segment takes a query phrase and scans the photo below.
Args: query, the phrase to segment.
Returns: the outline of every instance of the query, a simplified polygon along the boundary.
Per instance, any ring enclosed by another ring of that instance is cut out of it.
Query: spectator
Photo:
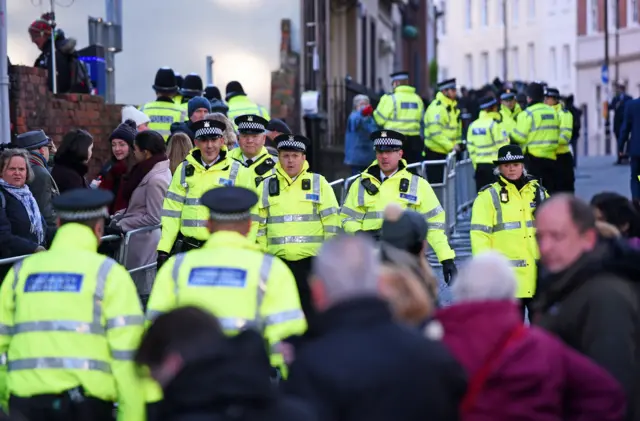
[[[33,179],[27,183],[38,205],[39,210],[49,227],[55,227],[57,222],[55,212],[51,204],[52,198],[59,194],[57,186],[49,171],[48,164],[51,153],[55,153],[55,146],[52,140],[41,130],[24,133],[16,137],[15,144],[17,148],[26,149],[29,153],[29,162],[34,175]]]
[[[163,200],[171,181],[171,177],[164,139],[158,132],[148,130],[137,134],[134,143],[136,163],[123,182],[120,192],[123,201],[128,204],[126,209],[115,215],[108,228],[108,233],[124,233],[140,228],[160,225]],[[157,258],[156,248],[160,239],[161,230],[157,230],[142,232],[132,236],[129,245],[125,265],[127,269],[132,269],[156,262]],[[147,271],[132,275],[141,295],[148,295],[154,278],[147,279]],[[141,292],[142,285],[149,287]]]
[[[148,419],[159,419],[163,421],[216,420],[226,419],[276,421],[315,421],[316,417],[300,402],[280,395],[269,379],[271,368],[262,337],[250,329],[232,337],[226,337],[215,317],[195,307],[182,307],[158,316],[143,337],[135,358],[137,364],[148,367],[153,378],[162,386],[164,399],[154,408],[158,414],[152,410],[148,412]]]
[[[565,106],[568,111],[572,114],[573,118],[573,126],[571,142],[572,150],[573,150],[574,166],[575,167],[577,166],[578,154],[578,141],[580,137],[581,126],[582,118],[582,111],[574,106],[574,96],[571,94],[566,97],[565,102]]]
[[[436,313],[435,320],[424,330],[431,339],[441,339],[466,370],[469,378],[469,387],[461,408],[463,420],[499,420],[503,421],[533,419],[537,421],[590,421],[622,420],[625,409],[625,399],[621,388],[607,372],[542,329],[525,327],[515,297],[517,282],[508,259],[494,250],[476,255],[462,270],[452,287],[453,305]]]
[[[616,94],[608,106],[609,110],[614,112],[613,125],[613,132],[617,140],[619,145],[621,144],[620,139],[622,126],[624,119],[624,113],[625,107],[628,101],[632,100],[632,97],[626,94],[626,86],[621,83],[615,83]],[[621,164],[622,160],[625,155],[625,149],[618,149],[617,164]]]
[[[174,122],[170,128],[171,135],[180,132],[186,133],[193,142],[195,135],[191,127],[193,123],[203,120],[207,114],[211,113],[211,104],[207,99],[201,96],[197,96],[189,99],[187,106],[188,108],[188,120],[185,122]]]
[[[127,201],[123,196],[121,189],[125,176],[133,166],[136,160],[133,151],[133,144],[136,133],[136,123],[132,120],[127,120],[126,122],[119,125],[112,133],[109,138],[111,149],[111,160],[103,167],[98,178],[91,184],[102,189],[111,191],[114,195],[115,199],[109,207],[109,214],[112,215],[118,211],[126,209],[128,205]]]
[[[124,106],[122,110],[122,119],[121,123],[124,123],[128,120],[132,120],[135,122],[137,131],[138,132],[144,131],[149,129],[150,118],[143,112],[139,110],[133,106]]]
[[[275,148],[275,144],[274,139],[278,136],[282,134],[292,134],[292,132],[288,125],[281,119],[271,119],[266,127],[267,131],[267,135],[266,146],[268,147]]]
[[[596,220],[606,222],[611,224],[617,228],[621,235],[628,239],[629,244],[633,247],[640,249],[640,215],[628,198],[613,192],[604,192],[593,196],[590,203],[595,213]]]
[[[177,133],[170,137],[168,144],[168,149],[167,153],[170,161],[170,170],[173,175],[178,165],[185,160],[186,157],[193,148],[194,146],[188,135],[184,133]]]
[[[537,281],[542,288],[533,305],[534,323],[557,335],[565,343],[588,357],[605,369],[621,384],[628,398],[628,419],[640,419],[638,390],[640,379],[640,354],[638,282],[640,278],[639,253],[613,240],[599,239],[594,213],[588,204],[573,196],[558,194],[542,204],[536,215],[536,227],[542,267],[548,273]]]
[[[229,119],[223,114],[219,113],[214,113],[206,115],[205,119],[211,119],[219,121],[224,123],[226,127],[223,136],[228,150],[233,149],[238,146],[236,133],[233,122]]]
[[[634,200],[640,199],[640,181],[638,178],[640,175],[640,98],[627,101],[624,110],[624,116],[622,125],[620,129],[620,136],[618,140],[619,158],[624,151],[628,141],[629,146],[625,153],[630,157],[631,175],[631,195]]]
[[[85,177],[88,170],[88,163],[92,156],[93,144],[93,138],[89,133],[81,129],[73,129],[63,136],[63,138],[55,158],[55,165],[51,173],[54,180],[58,187],[60,193],[77,188],[88,188],[89,185]]]
[[[26,183],[33,179],[34,175],[29,162],[29,153],[23,149],[8,149],[3,151],[0,156],[0,167],[2,174],[0,181],[0,239],[2,254],[6,257],[10,257],[24,255],[45,250],[45,247],[53,237],[54,227],[49,230],[39,210],[37,203]]]
[[[378,293],[380,269],[373,242],[367,235],[339,236],[325,242],[315,260],[310,286],[318,315],[316,321],[295,347],[294,358],[285,387],[288,392],[306,399],[323,420],[421,420],[428,419],[433,421],[458,419],[458,407],[466,388],[463,371],[441,344],[422,338],[420,332],[407,329],[394,322],[390,311]]]
[[[372,116],[373,112],[373,108],[370,104],[369,98],[365,95],[356,95],[353,101],[353,109],[348,118],[345,137],[345,158],[344,163],[352,168],[352,175],[359,174],[375,161],[375,153],[373,149],[373,145],[370,139],[370,134],[378,129],[377,125]]]

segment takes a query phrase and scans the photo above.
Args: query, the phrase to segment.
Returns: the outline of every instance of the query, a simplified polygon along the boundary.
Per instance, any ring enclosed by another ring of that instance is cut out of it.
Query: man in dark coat
[[[609,110],[614,112],[613,125],[613,132],[618,142],[618,153],[617,164],[621,164],[623,159],[629,153],[626,153],[625,149],[620,149],[621,131],[624,118],[625,107],[628,101],[632,100],[632,97],[626,93],[626,85],[617,82],[616,87],[616,94],[609,104]]]
[[[555,334],[568,345],[587,356],[609,372],[623,387],[627,396],[629,421],[640,420],[640,327],[639,306],[640,254],[624,244],[598,238],[593,211],[586,203],[573,196],[560,194],[543,203],[536,215],[536,226],[542,267],[546,273],[539,281],[538,292],[533,304],[533,322]]]
[[[630,160],[631,173],[630,186],[633,200],[640,199],[640,181],[638,178],[640,175],[640,98],[632,100],[626,102],[624,113],[624,117],[618,141],[619,151],[625,151]]]
[[[459,404],[466,390],[465,374],[441,343],[433,342],[422,336],[419,331],[400,325],[394,321],[387,303],[378,297],[378,279],[380,266],[372,240],[365,236],[340,236],[325,242],[315,260],[311,286],[315,306],[319,314],[303,337],[294,342],[293,361],[284,388],[288,394],[300,397],[311,403],[322,420],[406,421],[411,420],[452,421],[458,419]]]

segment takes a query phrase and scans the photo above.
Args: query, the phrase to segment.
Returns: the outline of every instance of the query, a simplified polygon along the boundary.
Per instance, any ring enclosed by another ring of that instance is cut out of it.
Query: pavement
[[[593,195],[605,191],[612,191],[630,197],[629,178],[629,165],[614,165],[615,157],[580,157],[576,174],[576,195],[586,201],[590,200]],[[469,235],[470,213],[459,215],[455,231],[450,237],[450,245],[457,252],[455,261],[458,266],[462,265],[471,255],[471,248]],[[451,301],[451,294],[448,287],[444,282],[441,266],[438,262],[436,257],[431,250],[428,254],[428,259],[439,281],[440,287],[440,303],[447,306]]]

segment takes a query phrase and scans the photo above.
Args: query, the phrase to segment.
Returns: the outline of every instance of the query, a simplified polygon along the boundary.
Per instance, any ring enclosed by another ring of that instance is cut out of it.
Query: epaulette
[[[255,170],[256,174],[260,175],[261,176],[267,172],[268,171],[275,167],[275,163],[273,159],[271,158],[267,158],[267,159],[263,161],[260,165],[256,166]]]
[[[441,100],[437,100],[436,105],[439,105],[437,106],[441,105]]]
[[[405,170],[409,173],[413,175],[420,176],[420,174],[418,172],[418,168],[413,167],[411,168],[406,168],[405,166]]]
[[[493,182],[492,184],[488,184],[482,187],[478,192],[478,194],[486,190],[487,190],[493,186]]]

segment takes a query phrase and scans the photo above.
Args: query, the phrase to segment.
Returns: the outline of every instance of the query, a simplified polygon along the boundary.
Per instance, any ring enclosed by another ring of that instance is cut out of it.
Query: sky
[[[298,31],[300,18],[299,0],[123,0],[123,51],[116,55],[116,102],[124,104],[141,104],[154,98],[152,87],[157,68],[169,66],[183,75],[193,72],[200,74],[206,85],[206,55],[214,57],[213,79],[224,95],[225,84],[232,79],[240,81],[250,98],[268,107],[270,100],[270,72],[279,68],[280,20],[286,18],[292,19],[294,33]],[[39,53],[35,45],[31,43],[27,30],[31,22],[49,9],[50,0],[8,0],[8,53],[13,64],[32,65]],[[88,45],[88,16],[106,18],[105,0],[56,0],[55,10],[59,28],[63,29],[68,37],[77,38],[79,49]],[[298,46],[294,37],[293,48],[297,50]]]

